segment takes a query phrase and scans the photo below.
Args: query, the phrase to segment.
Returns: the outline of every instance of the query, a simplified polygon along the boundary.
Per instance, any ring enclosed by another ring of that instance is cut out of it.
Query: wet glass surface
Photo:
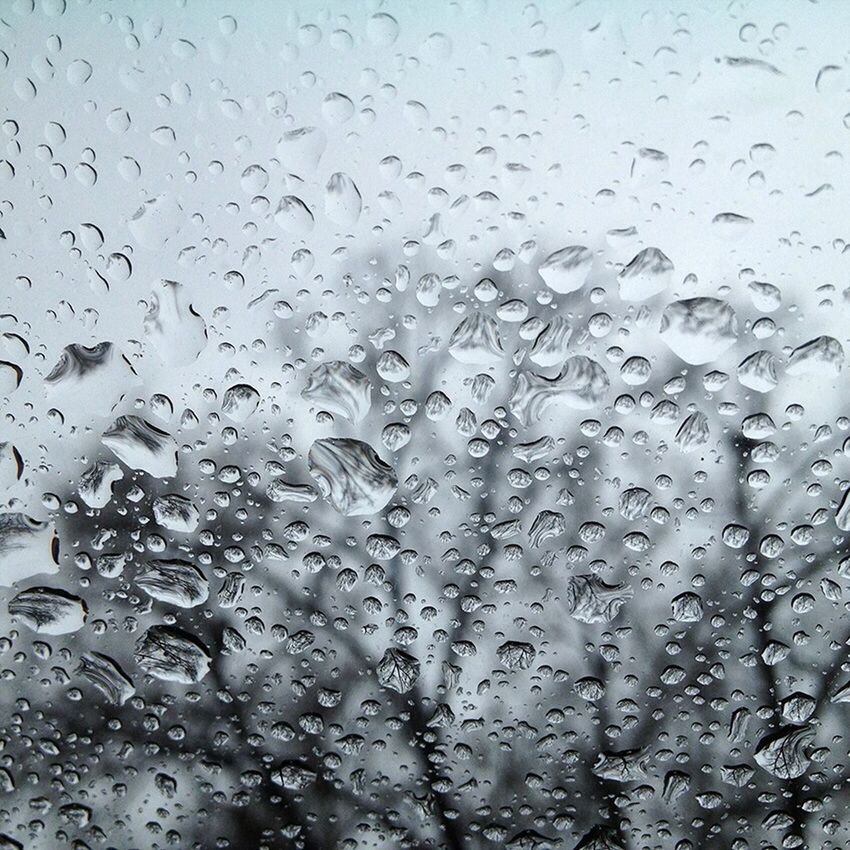
[[[847,409],[848,275],[849,6],[837,3],[497,2],[103,2],[0,1],[0,399],[0,848],[152,850],[159,848],[545,850],[826,850],[848,847],[850,655],[850,414]]]

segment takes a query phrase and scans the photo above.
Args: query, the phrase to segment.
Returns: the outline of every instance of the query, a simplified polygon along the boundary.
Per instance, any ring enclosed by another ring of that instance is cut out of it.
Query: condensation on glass
[[[850,846],[850,625],[850,413],[847,409],[849,7],[838,3],[496,2],[213,2],[6,0],[0,4],[0,678],[0,848],[385,850],[390,847],[465,850],[836,850]]]

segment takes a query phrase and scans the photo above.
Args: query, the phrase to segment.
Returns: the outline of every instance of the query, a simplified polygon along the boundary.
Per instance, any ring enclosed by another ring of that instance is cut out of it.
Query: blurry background
[[[11,0],[0,4],[2,334],[0,464],[1,831],[8,848],[577,848],[603,850],[847,847],[849,630],[846,618],[849,436],[845,387],[848,76],[845,36],[850,10],[837,3],[538,3],[98,2]]]

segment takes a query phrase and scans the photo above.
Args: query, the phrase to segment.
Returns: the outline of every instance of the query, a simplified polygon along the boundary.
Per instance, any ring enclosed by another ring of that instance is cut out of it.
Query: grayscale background
[[[416,850],[769,850],[849,847],[850,499],[850,412],[847,408],[849,5],[801,0],[746,2],[291,2],[0,0],[0,679],[0,848]]]

